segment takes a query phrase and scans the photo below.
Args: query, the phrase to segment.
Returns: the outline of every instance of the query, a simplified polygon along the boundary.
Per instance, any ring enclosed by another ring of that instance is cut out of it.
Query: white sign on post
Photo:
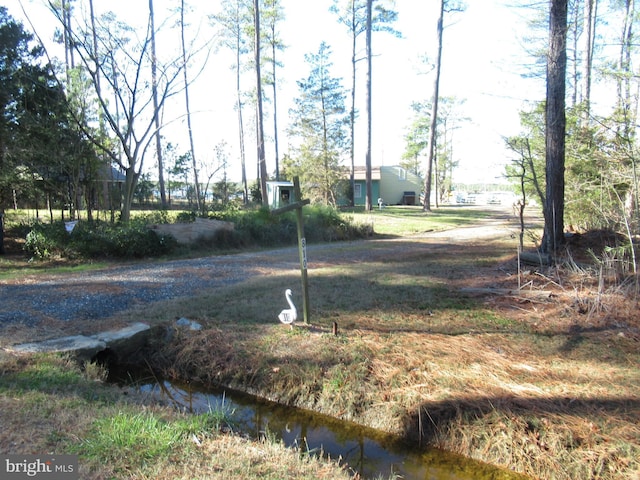
[[[303,256],[302,261],[302,265],[303,269],[307,270],[307,263],[306,244],[306,239],[304,236],[301,240],[302,256]]]

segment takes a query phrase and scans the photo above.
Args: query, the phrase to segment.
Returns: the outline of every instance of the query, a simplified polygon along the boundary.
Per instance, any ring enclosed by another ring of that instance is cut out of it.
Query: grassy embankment
[[[91,365],[78,365],[68,359],[54,356],[16,357],[0,351],[0,423],[3,427],[0,437],[0,450],[4,453],[77,453],[81,455],[81,478],[145,478],[164,479],[185,478],[195,475],[202,478],[349,478],[348,474],[335,463],[316,459],[313,455],[293,451],[272,440],[257,442],[226,433],[227,412],[212,412],[208,415],[188,416],[157,404],[132,390],[121,390],[103,384],[104,371]],[[8,280],[41,273],[63,274],[107,266],[107,262],[70,261],[58,258],[47,261],[30,261],[19,254],[19,244],[13,244],[10,256],[0,258],[0,279]],[[30,217],[24,212],[17,212],[10,221],[20,222]],[[4,338],[2,344],[12,343],[10,338]],[[10,239],[19,242],[20,238]]]
[[[638,478],[640,451],[640,367],[637,302],[619,278],[603,286],[601,270],[581,267],[527,270],[517,274],[516,240],[509,237],[491,241],[429,243],[425,237],[401,241],[393,256],[375,256],[376,249],[387,248],[384,243],[334,245],[350,260],[335,264],[310,261],[312,326],[285,327],[274,321],[283,301],[279,293],[283,284],[297,285],[299,272],[294,270],[252,279],[241,285],[218,291],[203,291],[191,298],[127,313],[121,317],[163,324],[183,315],[206,326],[201,333],[179,335],[150,360],[178,377],[232,386],[289,404],[302,406],[398,434],[540,478],[551,479],[596,478]],[[10,380],[29,371],[25,365],[2,368],[2,412],[11,412],[13,438],[5,433],[0,445],[27,445],[35,451],[83,445],[123,411],[131,433],[139,415],[161,425],[185,422],[164,411],[155,418],[155,407],[125,406],[106,394],[97,396],[100,408],[92,405],[92,418],[76,414],[81,403],[88,401],[60,386],[20,390]],[[152,478],[174,460],[187,458],[176,465],[200,465],[203,448],[187,441],[194,427],[180,427],[181,448],[189,449],[188,455],[160,454],[145,458],[150,446],[135,450],[126,458],[109,450],[96,454],[83,450],[90,466],[110,462],[111,469],[136,472],[132,478]],[[467,209],[444,210],[426,217],[414,209],[390,209],[365,215],[365,221],[374,221],[377,232],[400,235],[442,228],[448,215],[457,224],[473,223],[478,213]],[[20,432],[35,432],[39,423],[50,426],[52,409],[41,412],[40,404],[55,406],[54,400],[65,402],[54,409],[65,413],[39,442]],[[487,296],[470,294],[489,287],[516,288],[527,284],[527,292]],[[210,459],[208,442],[240,440],[194,433],[206,441],[206,456]],[[312,464],[313,476],[321,479],[325,464]],[[209,426],[195,426],[196,433],[216,431]],[[330,333],[333,321],[340,327],[337,337]],[[244,476],[269,477],[249,469]],[[265,446],[237,447],[246,453]]]
[[[552,479],[599,478],[636,478],[640,473],[640,393],[638,301],[619,278],[603,284],[603,265],[589,268],[571,263],[562,267],[526,269],[517,274],[517,238],[507,235],[494,241],[480,239],[459,245],[447,240],[429,243],[428,237],[393,241],[401,245],[389,256],[376,256],[375,250],[388,248],[386,243],[336,245],[344,261],[337,264],[310,261],[311,327],[286,328],[274,321],[283,301],[278,293],[284,285],[297,285],[298,271],[253,280],[221,292],[207,292],[186,302],[175,302],[145,316],[157,322],[184,315],[205,325],[204,333],[183,336],[162,351],[166,371],[178,377],[232,386],[284,403],[315,410],[394,433],[539,478]],[[459,224],[470,224],[477,220],[478,210],[451,209],[426,217],[412,209],[389,211],[371,215],[380,232],[386,216],[393,225],[386,233],[401,233],[398,227],[406,216],[412,233],[441,228],[442,218],[451,213]],[[476,295],[488,288],[516,289],[526,284],[526,291],[492,295]],[[331,335],[333,321],[339,325],[339,335]]]
[[[86,365],[83,370],[75,362],[57,356],[40,356],[17,358],[0,352],[0,452],[20,454],[79,454],[80,479],[148,479],[171,480],[182,478],[329,479],[348,479],[347,473],[334,462],[324,461],[303,452],[295,452],[272,440],[258,442],[227,433],[228,411],[215,411],[201,415],[188,415],[158,404],[131,389],[119,389],[103,383],[104,371],[94,365]]]

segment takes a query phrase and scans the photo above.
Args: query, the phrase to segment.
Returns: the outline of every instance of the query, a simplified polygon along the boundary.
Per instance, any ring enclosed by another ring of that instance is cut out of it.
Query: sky
[[[462,102],[459,115],[466,119],[453,134],[454,159],[460,164],[454,173],[455,180],[461,182],[498,182],[511,158],[502,138],[519,133],[519,111],[527,102],[544,98],[544,85],[523,78],[511,65],[522,61],[523,51],[519,39],[524,23],[519,11],[505,5],[504,0],[469,1],[465,12],[453,14],[445,21],[442,70],[440,96],[453,96]],[[433,61],[436,53],[437,1],[396,0],[398,19],[396,27],[403,35],[399,39],[385,33],[374,33],[372,44],[374,54],[372,79],[373,87],[372,164],[394,165],[399,162],[405,149],[404,136],[412,120],[411,102],[431,100],[433,86],[433,71],[419,60],[425,55]],[[306,1],[283,0],[287,14],[286,41],[288,45],[284,65],[299,65],[304,53],[315,52],[321,40],[329,38],[334,51],[336,69],[348,85],[350,81],[350,45],[346,28],[337,24],[333,15],[328,10],[331,0]],[[363,165],[366,151],[366,113],[364,102],[365,62],[359,68],[359,109],[361,120],[357,129],[356,146],[356,164]],[[296,79],[306,76],[308,72],[303,64]]]
[[[493,183],[503,181],[504,166],[513,157],[504,146],[504,138],[519,133],[519,112],[531,102],[545,98],[543,81],[523,78],[515,66],[521,64],[525,53],[519,39],[526,26],[519,10],[505,5],[506,0],[469,1],[465,12],[452,14],[445,19],[442,71],[440,97],[452,96],[462,103],[458,114],[465,119],[453,133],[453,155],[459,166],[453,172],[455,183]],[[373,166],[398,164],[405,149],[404,136],[412,120],[411,102],[431,100],[434,73],[421,61],[421,57],[435,58],[437,10],[436,1],[396,0],[398,21],[395,27],[403,35],[399,39],[385,33],[375,33],[373,37],[372,108],[372,162]],[[332,46],[334,67],[333,76],[343,78],[345,88],[350,86],[350,40],[346,27],[337,23],[335,15],[328,12],[333,0],[281,0],[286,17],[280,31],[287,47],[281,58],[284,66],[279,73],[278,108],[280,156],[287,152],[286,129],[290,120],[289,111],[298,92],[296,81],[308,76],[309,68],[303,55],[317,52],[322,40]],[[204,72],[199,76],[190,93],[194,110],[193,122],[197,156],[213,158],[215,145],[225,141],[233,167],[228,171],[232,180],[240,180],[236,114],[233,107],[235,87],[229,52],[214,51]],[[3,3],[17,20],[23,20],[21,3],[45,42],[51,38],[52,19],[40,0],[8,0]],[[359,62],[357,100],[360,117],[356,131],[356,165],[364,165],[366,148],[365,62]],[[146,21],[148,2],[141,0],[112,0],[103,4],[130,23]],[[182,152],[188,149],[185,121],[175,121],[163,133]],[[266,139],[267,167],[270,172],[275,171],[271,106],[267,103]],[[255,140],[251,135],[247,140],[247,174],[250,179],[255,178]],[[216,10],[219,2],[209,1],[198,7],[208,9],[196,16],[201,23],[201,38],[208,38],[206,14]],[[154,0],[157,24],[165,6],[176,5],[171,0]],[[183,95],[176,96],[175,113],[182,109]],[[164,118],[170,118],[173,112],[169,108]],[[96,0],[97,9],[102,0]]]

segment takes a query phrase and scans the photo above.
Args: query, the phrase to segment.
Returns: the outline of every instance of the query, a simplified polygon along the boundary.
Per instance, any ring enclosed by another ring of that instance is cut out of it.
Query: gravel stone
[[[13,324],[34,328],[49,320],[65,322],[103,319],[131,308],[164,300],[190,296],[199,291],[225,287],[268,272],[300,270],[298,247],[287,247],[274,250],[215,256],[184,260],[142,262],[77,273],[30,275],[0,282],[0,328],[5,329]],[[316,266],[358,263],[359,261],[391,258],[401,249],[430,249],[445,248],[457,239],[462,242],[492,236],[510,236],[512,232],[507,225],[508,218],[503,217],[484,222],[481,226],[421,234],[411,237],[393,239],[344,242],[307,246],[307,255],[310,271]]]

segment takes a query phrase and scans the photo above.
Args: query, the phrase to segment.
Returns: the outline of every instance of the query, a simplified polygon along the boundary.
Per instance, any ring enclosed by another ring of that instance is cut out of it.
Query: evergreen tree
[[[556,253],[564,244],[565,145],[566,125],[565,98],[566,84],[567,48],[566,44],[567,32],[567,0],[552,0],[550,4],[549,51],[547,62],[546,130],[546,192],[544,213],[545,221],[544,233],[541,247],[542,251],[549,253]]]
[[[17,156],[19,123],[20,111],[21,81],[24,77],[23,73],[30,62],[35,62],[39,55],[38,50],[30,50],[29,43],[32,37],[24,31],[21,24],[15,22],[4,7],[0,7],[0,110],[1,114],[0,123],[0,208],[4,208],[11,197],[11,190],[15,180],[15,167],[18,160]]]
[[[299,139],[300,143],[293,153],[293,162],[288,173],[300,176],[305,193],[310,199],[334,205],[340,192],[339,187],[344,176],[344,170],[341,166],[342,157],[348,150],[347,129],[349,122],[349,115],[345,105],[346,92],[341,83],[341,79],[331,76],[330,46],[323,42],[320,46],[317,54],[309,54],[304,57],[311,69],[308,79],[298,81],[299,92],[295,106],[289,113],[293,121],[289,129],[290,137]]]
[[[420,155],[422,155],[428,144],[428,136],[430,125],[430,115],[431,107],[429,103],[425,102],[413,102],[411,106],[414,115],[405,135],[405,148],[400,165],[413,173],[417,175],[421,175]]]
[[[16,199],[29,197],[30,202],[37,207],[43,195],[48,195],[50,200],[57,194],[67,203],[75,202],[76,197],[67,198],[71,179],[86,175],[86,162],[92,159],[92,150],[71,120],[67,99],[48,65],[42,65],[42,48],[31,46],[32,36],[25,32],[21,24],[14,21],[5,8],[0,6],[0,212]]]
[[[15,165],[17,160],[12,153],[16,139],[16,132],[18,128],[17,115],[18,98],[20,93],[19,76],[23,63],[36,57],[36,53],[29,50],[28,44],[30,37],[23,30],[21,25],[17,23],[9,16],[5,7],[0,7],[0,158],[0,253],[4,253],[3,220],[4,209],[11,199],[11,189],[15,181]]]

